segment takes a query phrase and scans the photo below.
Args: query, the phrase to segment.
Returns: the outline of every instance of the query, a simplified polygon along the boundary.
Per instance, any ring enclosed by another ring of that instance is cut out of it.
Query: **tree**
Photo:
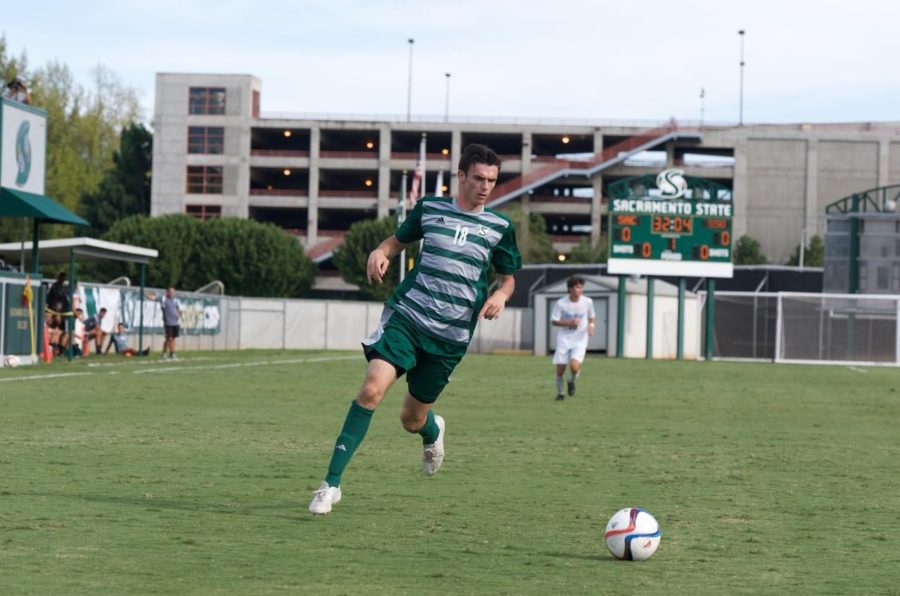
[[[54,62],[34,73],[32,80],[32,93],[35,105],[47,110],[47,180],[45,193],[74,212],[81,212],[80,200],[83,195],[96,192],[107,170],[113,166],[113,155],[119,147],[120,130],[138,117],[138,102],[135,92],[122,86],[116,77],[101,67],[94,70],[95,90],[89,91],[75,83],[68,66]],[[54,226],[47,236],[68,236],[73,234],[72,226]]]
[[[747,235],[742,235],[739,239],[734,254],[734,264],[741,265],[766,264],[768,261],[764,254],[762,254],[760,245],[758,241]]]
[[[89,236],[99,237],[120,220],[132,215],[150,215],[151,188],[150,183],[152,167],[152,135],[141,123],[131,123],[121,131],[119,149],[113,153],[113,168],[106,172],[96,192],[83,194],[81,201],[84,217],[91,225],[87,232]]]
[[[527,218],[523,209],[518,205],[505,212],[516,228],[518,249],[525,264],[556,262],[556,252],[553,246],[553,241],[546,229],[546,223],[543,217],[537,213],[531,213]]]
[[[146,285],[164,287],[171,285],[190,291],[215,280],[221,281],[230,295],[269,297],[298,297],[308,291],[314,281],[315,266],[305,254],[298,241],[274,225],[233,218],[214,219],[203,221],[179,213],[152,218],[142,215],[132,216],[117,223],[103,236],[104,240],[158,249],[160,255],[147,266]],[[134,279],[139,273],[136,265],[106,262],[97,265],[96,274],[101,281],[123,274]]]
[[[373,250],[386,238],[394,234],[397,228],[396,218],[392,215],[376,220],[364,220],[353,223],[345,237],[343,245],[335,250],[333,261],[345,281],[358,286],[375,299],[381,301],[388,299],[399,283],[399,259],[393,260],[380,286],[369,283],[367,277],[367,264],[369,253]],[[406,255],[407,260],[415,260],[418,254],[418,243],[407,246]]]
[[[112,73],[100,66],[93,71],[93,89],[88,90],[76,83],[68,67],[58,62],[52,62],[40,69],[29,72],[24,54],[19,58],[8,58],[5,38],[0,38],[0,70],[9,80],[14,74],[27,82],[32,92],[33,106],[47,111],[46,168],[45,194],[77,213],[82,212],[80,202],[82,195],[96,192],[106,172],[113,164],[112,157],[119,145],[119,133],[126,125],[137,120],[139,115],[139,103],[135,91],[122,85]],[[21,240],[21,221],[4,222],[0,222],[0,241]],[[42,227],[42,237],[47,238],[72,236],[76,229],[67,225],[48,225]]]
[[[601,237],[597,245],[592,246],[590,236],[585,236],[580,239],[578,244],[573,248],[569,256],[568,263],[585,264],[603,263],[607,261],[608,257],[608,242],[605,237]]]
[[[151,218],[141,215],[131,216],[116,223],[102,238],[107,241],[155,249],[159,251],[159,257],[151,261],[146,270],[146,285],[164,287],[172,284],[189,289],[193,289],[203,284],[195,284],[197,276],[194,272],[194,247],[200,244],[200,220],[180,214]],[[103,282],[120,275],[126,275],[135,281],[139,273],[138,265],[113,262],[97,262],[95,270],[85,267],[82,276],[94,275],[97,281]]]
[[[813,235],[810,239],[804,250],[804,261],[803,265],[809,267],[824,267],[824,243],[822,237],[818,235]],[[800,266],[800,245],[798,244],[795,248],[793,253],[786,264],[792,266]]]

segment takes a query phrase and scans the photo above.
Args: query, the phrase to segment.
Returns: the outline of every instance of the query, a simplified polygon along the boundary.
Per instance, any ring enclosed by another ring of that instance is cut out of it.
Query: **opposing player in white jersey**
[[[592,299],[583,295],[585,282],[582,277],[576,275],[570,277],[567,281],[568,295],[560,298],[555,302],[551,314],[551,325],[560,327],[556,339],[556,348],[553,359],[556,370],[556,383],[557,393],[556,400],[564,400],[563,379],[567,366],[570,370],[567,386],[567,394],[574,397],[576,388],[575,382],[581,370],[581,366],[586,353],[589,336],[594,335],[596,318]]]
[[[365,380],[348,412],[334,447],[326,476],[309,505],[311,513],[326,514],[342,499],[341,482],[344,470],[367,433],[370,421],[389,388],[405,374],[408,388],[399,416],[405,430],[422,436],[424,474],[431,477],[443,463],[446,424],[443,417],[432,412],[432,406],[449,381],[451,374],[464,355],[479,319],[497,319],[516,287],[513,273],[522,266],[513,224],[507,217],[484,206],[498,180],[501,159],[485,145],[473,144],[463,149],[458,168],[459,191],[457,197],[423,197],[396,231],[369,254],[366,273],[370,282],[381,284],[390,262],[407,244],[423,240],[419,261],[387,301],[377,330],[363,345],[368,364]],[[492,265],[496,272],[497,288],[489,294],[487,276]]]

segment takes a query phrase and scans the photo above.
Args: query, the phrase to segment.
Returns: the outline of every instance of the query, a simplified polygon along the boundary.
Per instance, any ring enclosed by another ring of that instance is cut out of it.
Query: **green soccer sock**
[[[356,449],[363,440],[367,432],[374,410],[359,406],[354,399],[351,404],[343,425],[341,432],[336,442],[325,480],[332,487],[340,486],[342,474],[349,463]]]
[[[424,445],[432,444],[436,442],[440,431],[438,425],[436,424],[433,412],[429,409],[425,424],[418,432],[422,437]]]

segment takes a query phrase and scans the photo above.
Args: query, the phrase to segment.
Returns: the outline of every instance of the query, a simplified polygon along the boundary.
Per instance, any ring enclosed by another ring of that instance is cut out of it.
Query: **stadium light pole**
[[[415,41],[414,38],[408,38],[409,53],[408,68],[408,83],[407,106],[407,122],[411,121],[411,106],[412,84],[412,71],[413,49]]]
[[[445,108],[444,121],[447,122],[449,121],[449,103],[450,85],[451,73],[446,71],[445,76],[446,85],[445,88]]]
[[[744,56],[744,42],[745,30],[741,28],[738,32],[740,39],[740,79],[739,102],[739,125],[743,126],[743,106],[744,84],[744,69],[745,65]]]
[[[451,73],[446,71],[445,76],[446,85],[445,90],[445,107],[444,122],[449,122],[449,103],[450,83]]]
[[[700,102],[700,128],[703,128],[704,123],[705,107],[704,103],[705,93],[705,88],[701,87],[699,96]]]

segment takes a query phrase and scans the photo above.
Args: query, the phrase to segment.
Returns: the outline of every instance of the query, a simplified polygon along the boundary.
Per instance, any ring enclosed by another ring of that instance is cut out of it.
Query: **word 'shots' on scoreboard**
[[[630,178],[610,184],[609,234],[610,244],[608,272],[612,274],[625,274],[729,278],[733,276],[732,253],[732,221],[734,210],[731,190],[713,181],[683,176],[682,170],[670,169],[659,174]]]

